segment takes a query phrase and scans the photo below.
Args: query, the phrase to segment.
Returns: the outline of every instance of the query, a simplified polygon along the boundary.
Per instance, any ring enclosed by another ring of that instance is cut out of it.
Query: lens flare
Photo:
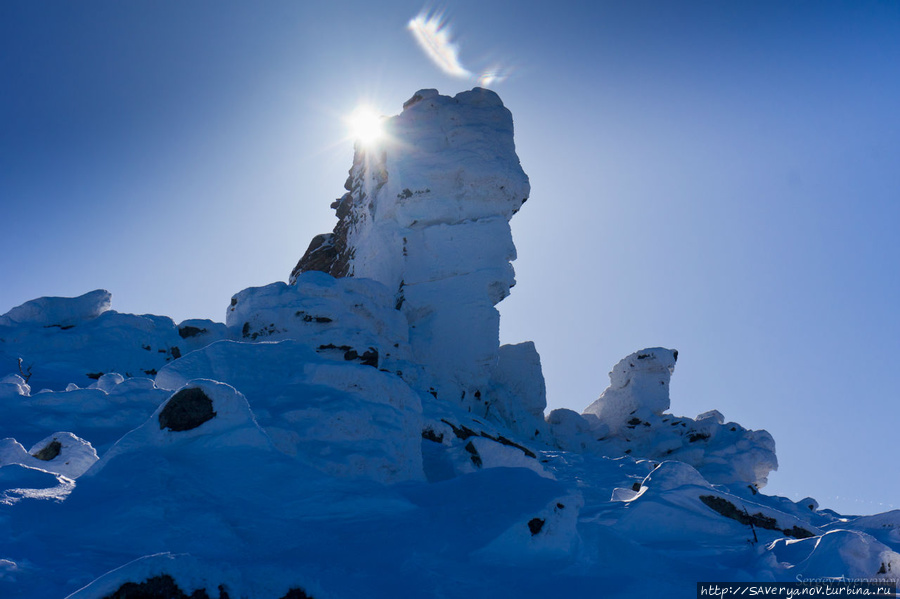
[[[354,110],[345,120],[350,132],[351,137],[361,144],[368,145],[373,144],[383,136],[384,132],[382,124],[382,116],[376,111],[368,105],[361,105]]]

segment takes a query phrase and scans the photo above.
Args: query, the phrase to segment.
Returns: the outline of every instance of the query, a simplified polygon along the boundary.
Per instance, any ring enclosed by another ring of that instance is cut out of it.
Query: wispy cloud
[[[474,75],[461,65],[458,56],[458,48],[452,41],[451,37],[452,33],[448,23],[444,19],[443,14],[438,12],[430,13],[422,12],[412,19],[408,25],[420,47],[424,50],[427,56],[443,71],[449,75],[461,78],[470,78]]]

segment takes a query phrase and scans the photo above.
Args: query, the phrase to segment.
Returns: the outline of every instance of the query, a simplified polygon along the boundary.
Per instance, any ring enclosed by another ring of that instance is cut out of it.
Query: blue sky
[[[690,416],[714,408],[747,427],[768,429],[776,439],[781,467],[767,489],[797,499],[810,494],[827,507],[858,513],[900,508],[896,435],[900,406],[894,359],[900,354],[900,234],[900,5],[894,2],[465,2],[443,6],[462,63],[474,73],[499,64],[510,76],[492,85],[515,115],[517,151],[532,183],[532,199],[513,221],[518,285],[500,307],[504,342],[534,340],[542,356],[551,406],[581,410],[600,395],[613,363],[638,348],[662,345],[681,351],[672,387],[672,412]],[[0,196],[4,233],[0,239],[0,313],[36,296],[74,296],[96,288],[108,288],[118,311],[222,320],[231,295],[243,288],[285,279],[313,235],[333,228],[331,201],[340,195],[353,150],[341,118],[364,101],[391,115],[418,89],[434,87],[451,96],[476,84],[442,73],[421,51],[405,25],[425,7],[419,2],[54,2],[9,0],[0,4]]]

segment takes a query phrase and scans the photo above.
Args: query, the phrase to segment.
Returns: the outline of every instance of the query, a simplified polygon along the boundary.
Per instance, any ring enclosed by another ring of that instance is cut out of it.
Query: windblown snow
[[[750,431],[713,410],[692,418],[673,414],[669,389],[679,352],[661,347],[637,350],[612,367],[609,386],[580,413],[560,409],[548,413],[539,353],[532,342],[500,346],[498,305],[514,284],[511,220],[531,193],[515,151],[512,115],[492,91],[477,88],[451,98],[421,89],[384,125],[388,136],[377,146],[357,147],[345,194],[333,204],[339,221],[333,232],[316,237],[288,280],[238,292],[227,302],[225,323],[117,313],[105,289],[74,298],[38,298],[0,317],[0,597],[115,597],[277,598],[424,597],[694,597],[698,581],[791,581],[814,578],[895,579],[900,570],[900,512],[861,517],[838,515],[809,498],[796,502],[761,492],[777,464],[774,439],[765,431]]]

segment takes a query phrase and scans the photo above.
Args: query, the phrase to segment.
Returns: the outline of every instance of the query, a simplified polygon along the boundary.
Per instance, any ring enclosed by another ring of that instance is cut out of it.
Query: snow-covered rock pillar
[[[499,314],[494,306],[508,295],[515,282],[511,262],[516,256],[508,222],[528,197],[531,188],[514,149],[512,116],[493,91],[477,88],[450,98],[432,90],[420,90],[405,105],[402,113],[384,121],[385,136],[376,144],[357,145],[350,175],[345,186],[348,192],[334,204],[339,221],[332,234],[317,236],[291,275],[292,283],[302,271],[321,270],[336,275],[372,278],[396,291],[396,307],[405,313],[410,323],[410,341],[415,358],[432,375],[434,390],[442,398],[478,401],[499,356]]]

